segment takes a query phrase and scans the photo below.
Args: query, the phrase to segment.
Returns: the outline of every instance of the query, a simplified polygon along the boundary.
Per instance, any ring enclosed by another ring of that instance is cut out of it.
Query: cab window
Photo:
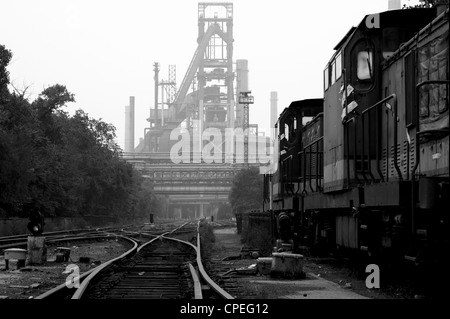
[[[329,87],[329,71],[328,64],[324,71],[324,90],[326,91]]]
[[[336,66],[335,61],[333,61],[331,67],[331,84],[334,84],[336,80]]]
[[[339,79],[341,77],[342,73],[342,57],[340,52],[336,57],[336,79]]]
[[[357,76],[359,80],[371,80],[373,76],[373,56],[372,52],[364,51],[360,51],[362,52],[358,52],[357,60],[358,58],[357,67]]]
[[[351,82],[353,87],[358,91],[367,91],[372,89],[374,84],[373,80],[375,75],[374,60],[374,49],[372,43],[367,39],[362,39],[354,45],[351,51],[351,61],[350,65],[351,71]]]

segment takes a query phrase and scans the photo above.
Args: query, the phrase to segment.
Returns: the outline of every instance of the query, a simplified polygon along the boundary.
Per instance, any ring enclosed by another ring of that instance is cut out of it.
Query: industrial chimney
[[[133,153],[135,145],[134,144],[134,130],[135,132],[134,125],[135,103],[135,98],[134,96],[130,96],[130,104],[127,106],[125,106],[125,153]]]
[[[388,0],[388,10],[397,10],[401,9],[401,0]]]
[[[277,92],[274,91],[270,93],[270,128],[273,129],[275,128],[275,125],[277,121],[278,116],[277,105],[278,98],[277,97]]]
[[[248,60],[242,59],[238,59],[240,60],[236,60],[236,99],[238,99],[240,95],[240,92],[245,92],[249,91],[249,79],[248,75],[249,73],[248,64]],[[236,105],[236,122],[237,126],[243,126],[243,105],[238,103]]]

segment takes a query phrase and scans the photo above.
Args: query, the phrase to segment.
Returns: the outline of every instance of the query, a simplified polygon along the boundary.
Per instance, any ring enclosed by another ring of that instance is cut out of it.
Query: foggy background
[[[34,100],[44,88],[57,83],[65,85],[69,91],[75,94],[76,103],[70,103],[66,110],[72,115],[76,109],[83,109],[90,116],[112,124],[116,127],[117,143],[124,148],[125,107],[129,102],[129,96],[135,96],[135,146],[148,124],[149,108],[154,106],[153,62],[160,62],[160,80],[168,80],[168,64],[176,65],[178,89],[197,47],[198,25],[198,2],[223,2],[221,1],[171,0],[144,1],[140,0],[119,1],[94,0],[17,0],[2,2],[0,25],[0,43],[13,52],[13,58],[9,68],[11,82],[19,89],[29,86],[30,100]],[[315,1],[281,0],[273,1],[233,0],[234,21],[234,48],[233,59],[247,59],[249,68],[249,87],[256,102],[250,106],[250,124],[259,124],[261,130],[269,134],[270,91],[278,91],[278,114],[293,101],[308,98],[323,97],[323,69],[333,53],[333,47],[339,42],[352,26],[356,26],[366,15],[388,10],[388,0],[329,0]],[[419,2],[402,0],[402,5]]]

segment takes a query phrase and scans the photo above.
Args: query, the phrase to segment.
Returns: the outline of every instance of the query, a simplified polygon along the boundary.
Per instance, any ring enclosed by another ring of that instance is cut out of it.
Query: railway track
[[[159,235],[145,233],[149,236],[156,236],[146,243],[138,247],[137,241],[126,237],[122,238],[133,243],[133,247],[122,255],[101,265],[94,269],[80,276],[80,285],[76,291],[70,290],[63,284],[56,288],[36,298],[41,299],[53,298],[60,299],[183,299],[203,299],[207,297],[202,293],[202,288],[208,287],[208,298],[217,299],[233,299],[233,297],[211,280],[203,267],[200,252],[199,224],[194,228],[191,223],[184,224],[172,230]],[[197,231],[197,246],[190,242],[172,237],[190,238],[192,242],[192,231]]]
[[[46,243],[50,244],[64,241],[77,240],[84,238],[103,237],[108,234],[111,234],[123,232],[127,229],[136,227],[140,226],[130,225],[119,227],[108,227],[92,229],[83,229],[71,230],[59,231],[43,233],[42,236],[46,236]],[[29,234],[23,234],[12,236],[0,237],[0,252],[6,249],[11,248],[26,247]]]
[[[161,236],[147,243],[139,248],[136,256],[121,263],[108,268],[95,283],[91,281],[91,287],[85,292],[83,292],[82,297],[86,299],[190,299],[194,297],[194,283],[189,265],[195,262],[196,256],[195,248],[186,245],[178,241]],[[74,294],[74,298],[78,298],[81,294]]]

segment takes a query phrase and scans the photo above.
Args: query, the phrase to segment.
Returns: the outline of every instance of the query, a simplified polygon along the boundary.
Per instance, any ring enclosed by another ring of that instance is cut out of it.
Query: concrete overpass
[[[228,195],[230,191],[234,177],[244,166],[244,164],[224,164],[186,163],[175,164],[171,161],[169,153],[124,153],[123,158],[135,168],[141,172],[145,178],[149,179],[153,182],[155,194],[165,197],[167,199],[169,207],[169,216],[190,218],[188,217],[217,216],[218,204],[228,202]]]

